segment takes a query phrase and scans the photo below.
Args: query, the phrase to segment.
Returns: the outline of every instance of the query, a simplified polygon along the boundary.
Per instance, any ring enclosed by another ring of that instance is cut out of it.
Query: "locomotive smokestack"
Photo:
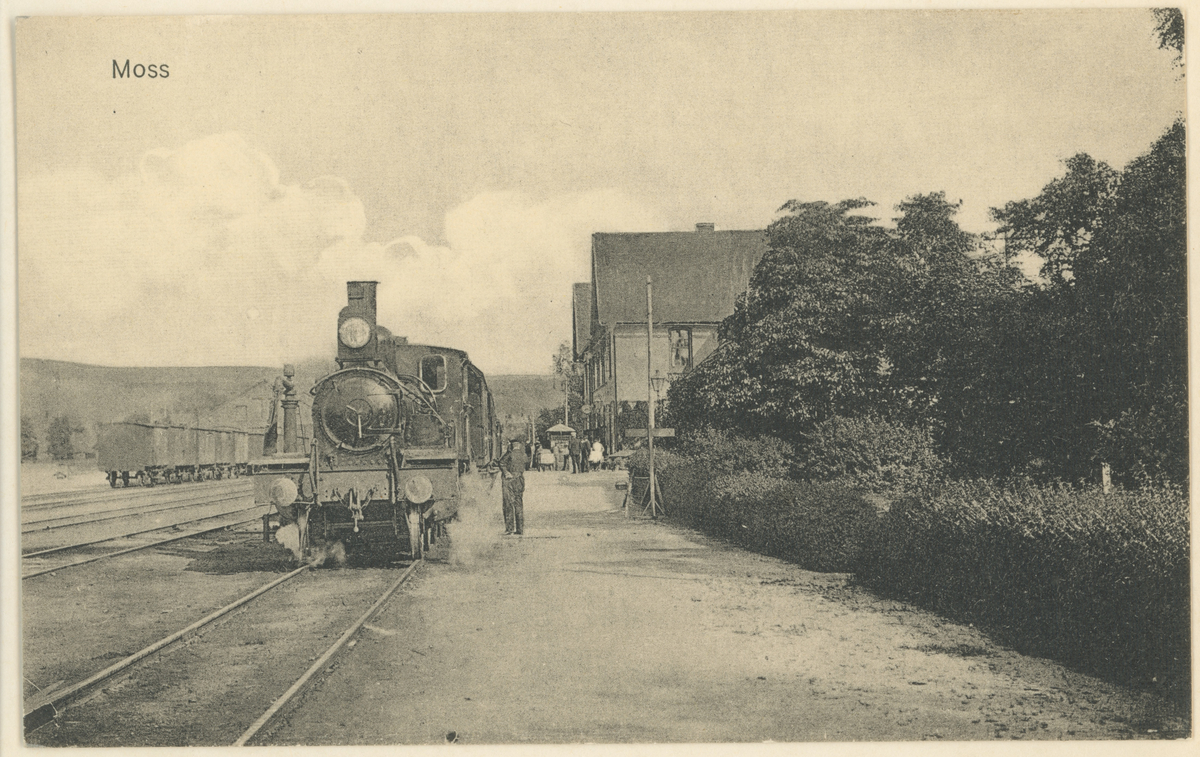
[[[348,308],[357,308],[360,316],[365,318],[370,324],[374,325],[376,318],[376,290],[378,282],[372,281],[352,281],[347,283],[348,297]]]

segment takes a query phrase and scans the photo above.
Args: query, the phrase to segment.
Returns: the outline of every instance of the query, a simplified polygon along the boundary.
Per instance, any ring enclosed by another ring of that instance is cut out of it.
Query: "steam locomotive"
[[[485,377],[462,350],[409,343],[376,323],[376,281],[348,281],[348,303],[337,316],[338,370],[318,380],[312,389],[312,446],[304,450],[296,438],[297,401],[289,378],[285,382],[282,445],[251,465],[256,502],[273,505],[279,516],[278,540],[291,546],[301,560],[334,545],[342,545],[348,556],[376,560],[420,559],[459,507],[462,477],[491,465],[501,454],[501,430]]]

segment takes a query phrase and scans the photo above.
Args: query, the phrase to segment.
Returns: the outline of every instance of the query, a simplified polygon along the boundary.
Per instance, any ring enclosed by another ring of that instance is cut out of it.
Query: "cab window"
[[[446,364],[445,357],[441,355],[427,355],[421,359],[419,366],[419,377],[435,392],[442,392],[446,387]]]

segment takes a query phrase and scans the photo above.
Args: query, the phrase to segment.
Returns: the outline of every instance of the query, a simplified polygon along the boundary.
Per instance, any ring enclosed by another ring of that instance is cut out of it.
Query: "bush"
[[[928,428],[916,428],[874,417],[846,418],[835,416],[816,425],[794,469],[798,478],[814,481],[839,481],[860,491],[888,497],[894,497],[928,488],[942,478],[945,466],[935,451],[932,435]]]
[[[866,541],[872,536],[878,520],[874,507],[859,494],[839,485],[823,483],[801,483],[775,478],[759,473],[742,472],[718,478],[710,486],[712,500],[703,520],[707,532],[736,542],[754,551],[792,561],[807,569],[828,572],[847,572],[853,570]]]
[[[1166,486],[1105,494],[1098,488],[1036,487],[1029,485],[1002,488],[984,480],[950,483],[930,497],[906,497],[888,512],[878,536],[859,564],[859,578],[867,585],[886,594],[914,601],[952,616],[984,625],[1021,651],[1048,655],[1126,683],[1151,685],[1177,698],[1190,696],[1189,524],[1187,496],[1180,490]]]
[[[851,489],[832,483],[800,483],[786,479],[794,458],[792,446],[771,437],[747,439],[707,430],[684,441],[682,453],[655,450],[656,474],[670,515],[705,533],[738,543],[752,550],[796,562],[805,568],[821,571],[849,571],[855,563],[865,541],[878,523],[874,507]],[[641,449],[630,458],[630,469],[636,477],[648,476],[648,453]],[[641,502],[644,486],[634,491],[635,502]]]
[[[713,478],[741,472],[757,473],[776,478],[788,478],[794,463],[796,454],[794,448],[785,441],[770,436],[740,437],[724,432],[705,429],[687,437],[683,442],[681,452],[693,461],[704,467],[708,477]]]

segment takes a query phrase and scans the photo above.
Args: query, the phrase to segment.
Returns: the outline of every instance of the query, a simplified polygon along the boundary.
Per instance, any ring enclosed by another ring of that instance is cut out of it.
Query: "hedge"
[[[861,583],[883,595],[902,599],[977,625],[1021,651],[1049,656],[1116,681],[1156,690],[1186,704],[1190,702],[1189,510],[1187,492],[1165,484],[1105,493],[1098,488],[1032,485],[1029,481],[1004,487],[988,481],[919,482],[918,493],[901,496],[883,516],[863,498],[862,475],[839,482],[802,482],[786,478],[791,453],[783,442],[737,439],[711,433],[678,451],[656,451],[656,469],[670,516],[704,532],[812,570],[854,572]],[[646,476],[648,460],[644,451],[630,458],[635,475]]]
[[[858,579],[873,589],[988,628],[1002,640],[1023,651],[1050,656],[1115,680],[1156,689],[1176,699],[1190,697],[1189,523],[1187,494],[1170,486],[1104,493],[1098,488],[1000,486],[984,481],[950,482],[931,496],[906,498],[892,506],[858,565]]]

